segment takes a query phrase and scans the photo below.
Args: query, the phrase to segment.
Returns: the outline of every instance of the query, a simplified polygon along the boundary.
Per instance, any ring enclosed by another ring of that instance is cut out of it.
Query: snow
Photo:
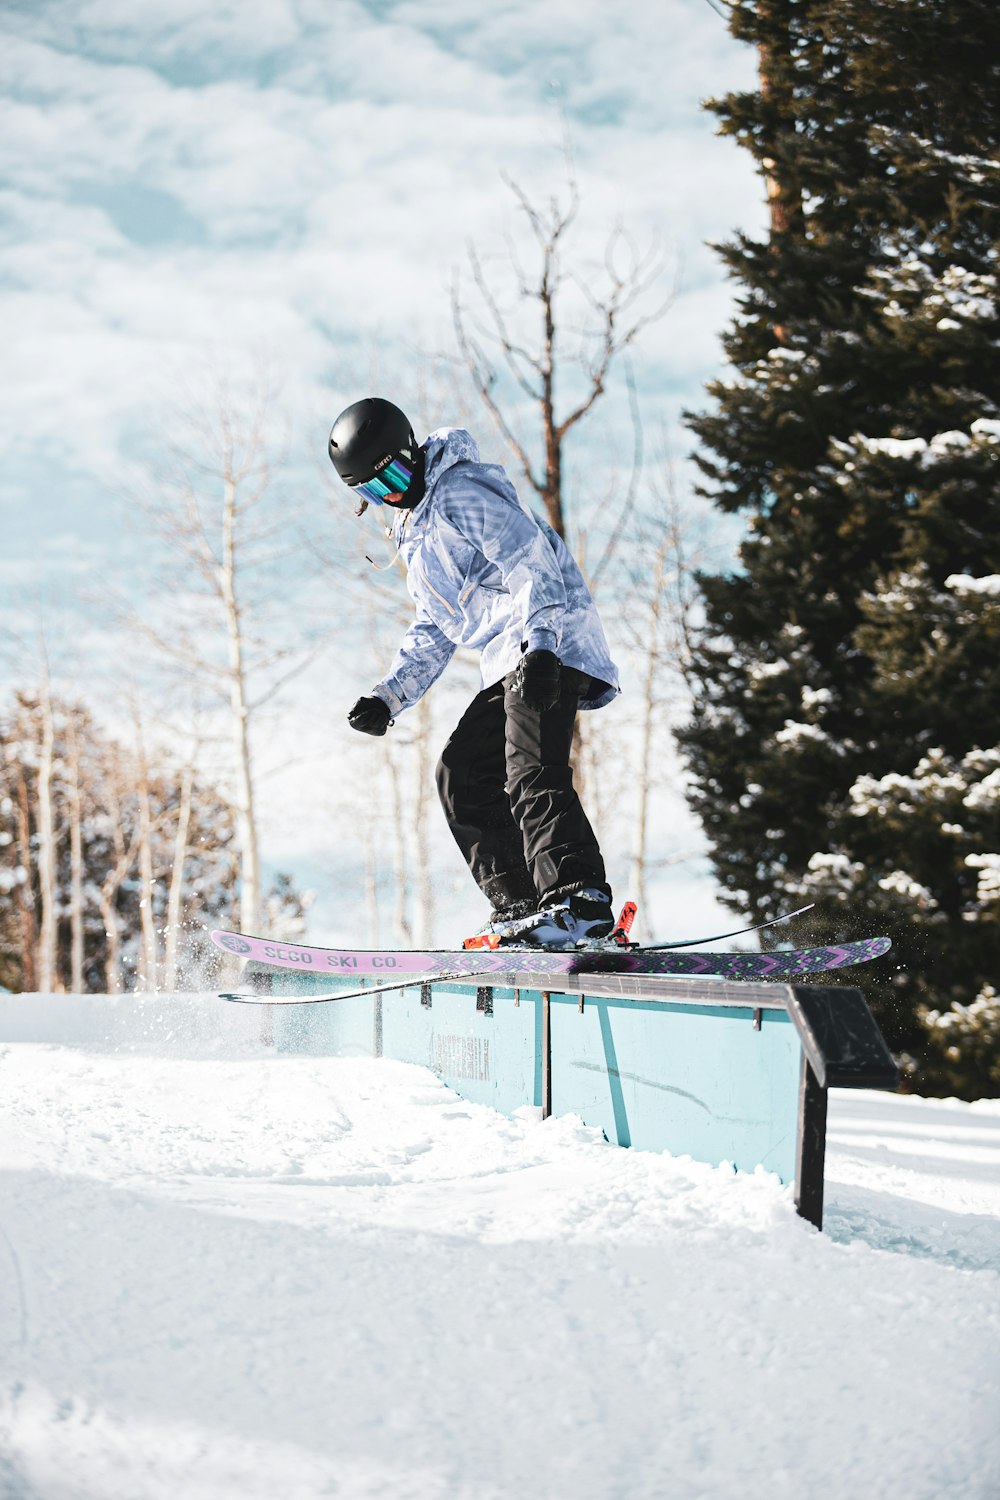
[[[833,702],[833,692],[827,688],[813,688],[806,684],[801,688],[801,703],[804,710],[809,712],[828,708]]]
[[[983,906],[1000,897],[1000,854],[993,853],[967,854],[964,862],[967,867],[980,870],[977,898]]]
[[[866,816],[891,806],[903,812],[911,812],[919,805],[945,800],[949,795],[961,795],[963,804],[972,808],[992,800],[996,792],[992,783],[997,773],[991,772],[979,785],[971,785],[973,776],[980,774],[1000,755],[1000,751],[972,750],[957,763],[940,747],[934,747],[922,755],[911,776],[893,772],[881,777],[859,776],[849,791],[852,815]]]
[[[915,907],[925,911],[937,909],[938,904],[928,887],[914,880],[912,876],[901,870],[894,870],[886,876],[879,879],[877,883],[881,890],[898,895]]]
[[[858,882],[866,873],[865,866],[842,853],[827,851],[817,851],[808,860],[809,875],[803,883],[805,889],[821,891],[826,898],[843,902],[856,890]]]
[[[973,772],[982,774],[982,780],[971,786],[963,797],[963,805],[971,810],[992,811],[1000,800],[1000,747],[983,751],[972,751],[963,759],[963,766],[968,766]],[[983,774],[992,763],[997,768]]]
[[[13,1500],[303,1500],[314,1497],[468,1500],[781,1497],[985,1500],[1000,1488],[1000,1106],[841,1093],[832,1095],[824,1235],[795,1216],[789,1190],[770,1177],[610,1146],[572,1117],[543,1122],[529,1109],[512,1120],[460,1099],[426,1069],[371,1058],[278,1056],[260,1040],[260,1012],[198,996],[143,998],[4,997],[0,1002],[0,1329],[0,1494]]]
[[[924,262],[911,258],[900,265],[874,271],[871,278],[873,285],[866,294],[881,302],[884,297],[883,312],[889,318],[912,317],[915,311],[914,302],[918,295],[920,305],[934,315],[938,327],[942,324],[936,313],[954,314],[967,320],[994,318],[997,281],[995,276],[970,271],[960,266],[949,266],[940,274]],[[961,326],[957,322],[950,320],[950,326]]]
[[[774,743],[791,748],[801,747],[804,743],[821,744],[838,755],[846,754],[845,744],[831,739],[827,733],[818,725],[786,719],[783,728],[774,734]]]
[[[762,661],[756,663],[751,667],[748,675],[751,683],[755,684],[784,676],[789,670],[789,663],[784,660],[770,662]]]
[[[857,473],[862,456],[883,458],[908,464],[916,463],[927,470],[940,463],[949,463],[962,454],[987,452],[996,443],[1000,424],[988,418],[979,418],[972,423],[969,432],[953,429],[935,434],[928,440],[920,437],[876,436],[854,433],[848,441],[833,440],[830,446],[837,457],[840,471],[833,475],[842,486],[850,483],[849,476]]]
[[[894,458],[908,459],[925,452],[928,444],[921,438],[906,439],[886,438],[870,438],[858,433],[852,441],[860,448],[871,453],[881,453]]]
[[[980,577],[964,574],[951,574],[945,580],[945,587],[959,595],[980,594],[992,596],[1000,595],[1000,575],[991,574]]]

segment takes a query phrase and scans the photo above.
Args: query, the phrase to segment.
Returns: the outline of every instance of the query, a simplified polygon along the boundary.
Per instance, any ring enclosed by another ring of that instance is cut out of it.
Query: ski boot
[[[527,921],[535,913],[536,905],[535,900],[525,899],[500,907],[494,907],[487,922],[472,936],[465,939],[463,945],[465,949],[495,949],[503,940],[504,934]]]
[[[500,934],[499,946],[514,944],[553,949],[568,949],[608,938],[616,925],[609,892],[600,888],[586,888],[558,898],[519,922],[512,922]]]

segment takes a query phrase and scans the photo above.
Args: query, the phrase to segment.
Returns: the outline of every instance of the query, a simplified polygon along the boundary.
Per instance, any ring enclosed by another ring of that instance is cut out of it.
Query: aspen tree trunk
[[[70,893],[71,961],[70,990],[75,994],[82,994],[84,986],[84,872],[82,824],[82,802],[80,782],[80,755],[75,723],[71,723],[70,733],[68,790],[70,827]]]
[[[121,992],[120,957],[120,939],[115,902],[120,883],[107,880],[102,884],[98,894],[98,903],[104,926],[106,942],[105,955],[105,990],[107,994],[117,994]]]
[[[640,727],[635,822],[630,890],[641,911],[647,911],[647,897],[648,823],[651,794],[650,777],[654,711],[653,696],[656,667],[655,654],[650,650],[646,663],[643,680],[642,717]]]
[[[176,991],[180,927],[184,878],[191,818],[194,771],[193,764],[189,763],[184,769],[182,776],[167,906],[163,986],[169,992]]]
[[[261,895],[257,825],[256,821],[249,726],[250,710],[248,699],[241,612],[236,585],[236,556],[235,533],[237,514],[237,483],[230,472],[224,482],[223,533],[223,557],[219,580],[225,610],[229,653],[230,696],[233,724],[237,788],[236,806],[237,828],[241,857],[240,929],[250,934],[258,930]]]
[[[393,824],[392,835],[395,881],[395,923],[400,942],[408,944],[412,942],[412,930],[410,922],[408,897],[409,863],[405,824],[407,801],[402,787],[399,764],[390,751],[387,756]]]
[[[648,820],[652,794],[652,756],[656,711],[656,686],[661,667],[659,648],[667,568],[667,556],[673,537],[668,528],[655,556],[647,635],[647,649],[643,673],[641,715],[639,738],[631,883],[632,892],[642,911],[647,909]]]
[[[369,836],[366,842],[365,853],[365,884],[369,938],[372,946],[379,947],[381,941],[380,906],[378,896],[378,867],[375,838]]]
[[[137,988],[156,991],[158,976],[158,948],[154,922],[154,876],[152,854],[152,821],[149,792],[147,763],[144,752],[140,756],[140,772],[138,792],[139,810],[139,852],[141,939],[137,981]]]
[[[553,267],[555,256],[554,243],[550,241],[545,250],[541,283],[539,291],[543,314],[544,339],[541,366],[541,394],[540,405],[545,455],[545,480],[544,501],[547,517],[554,530],[564,539],[566,534],[562,492],[562,435],[558,430],[555,408],[556,354],[556,328],[554,304]]]
[[[433,766],[435,758],[432,741],[432,713],[425,697],[414,710],[418,726],[417,751],[417,783],[413,820],[417,856],[415,865],[417,936],[418,946],[430,947],[433,942],[435,907],[433,878],[430,861],[426,854],[430,839],[429,820]]]
[[[36,797],[37,862],[41,917],[38,944],[37,982],[41,993],[52,993],[57,986],[57,883],[53,796],[54,762],[54,720],[47,680],[40,696],[41,724],[42,733]]]
[[[116,754],[109,770],[107,801],[107,811],[111,819],[113,848],[115,861],[107,873],[98,892],[98,904],[103,922],[106,942],[105,955],[105,991],[109,994],[119,994],[122,988],[120,959],[121,939],[117,913],[117,896],[123,882],[134,864],[135,854],[135,837],[127,848],[123,830],[121,798],[122,772],[120,763]]]
[[[139,630],[192,682],[225,702],[231,758],[229,790],[234,825],[234,888],[230,921],[246,932],[260,931],[264,906],[252,731],[259,710],[305,668],[324,642],[315,640],[309,649],[291,646],[283,624],[268,632],[266,600],[275,595],[276,570],[293,557],[288,528],[267,505],[274,459],[267,437],[268,394],[262,382],[255,394],[235,397],[224,375],[213,379],[214,399],[200,415],[188,414],[187,428],[172,445],[173,460],[165,488],[158,485],[145,506],[154,530],[166,544],[170,571],[165,576],[187,596],[190,578],[190,604],[178,612],[177,629],[159,629],[140,615],[131,616]],[[224,640],[225,664],[219,660]]]
[[[21,921],[21,963],[22,985],[25,991],[30,993],[38,991],[37,972],[38,941],[36,905],[32,877],[31,826],[28,784],[23,765],[19,764],[17,786],[17,836],[18,864],[25,876],[17,888]]]

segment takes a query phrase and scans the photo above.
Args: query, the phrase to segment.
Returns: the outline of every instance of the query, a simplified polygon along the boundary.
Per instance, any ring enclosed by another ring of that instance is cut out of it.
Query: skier
[[[618,694],[618,677],[591,594],[563,539],[524,507],[502,466],[481,463],[476,443],[464,429],[441,428],[419,445],[406,415],[390,402],[374,396],[354,403],[335,420],[329,439],[329,455],[339,475],[359,499],[358,515],[371,503],[395,511],[389,531],[402,558],[417,613],[385,677],[351,707],[348,722],[359,732],[379,736],[436,681],[460,645],[480,652],[482,687],[447,742],[437,767],[437,789],[451,832],[492,909],[488,929],[504,940],[548,947],[571,947],[581,940],[606,937],[614,927],[610,890],[597,840],[575,790],[569,761],[577,709],[599,709]]]

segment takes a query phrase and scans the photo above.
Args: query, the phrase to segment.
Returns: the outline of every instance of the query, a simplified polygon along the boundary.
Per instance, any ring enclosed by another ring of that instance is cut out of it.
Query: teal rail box
[[[540,1106],[544,1114],[574,1114],[623,1147],[658,1150],[750,1171],[760,1166],[795,1185],[798,1211],[820,1226],[828,1085],[895,1088],[898,1073],[860,991],[829,986],[735,982],[683,977],[592,975],[560,976],[558,989],[540,990],[537,976],[511,974],[502,986],[415,978],[408,987],[310,1004],[309,993],[353,990],[358,981],[269,970],[253,963],[245,975],[257,990],[280,995],[285,1003],[263,1007],[262,1022],[277,1049],[296,1052],[381,1056],[428,1066],[461,1096],[508,1114],[525,1105]]]
[[[789,1183],[795,1172],[795,1125],[800,1078],[800,1044],[786,1010],[768,1009],[766,1019],[749,1004],[718,1006],[585,996],[582,1013],[577,998],[553,995],[551,999],[552,1111],[577,1114],[588,1124],[602,1127],[608,1139],[619,1144],[688,1155],[716,1165],[724,1160],[749,1171],[759,1164]]]

